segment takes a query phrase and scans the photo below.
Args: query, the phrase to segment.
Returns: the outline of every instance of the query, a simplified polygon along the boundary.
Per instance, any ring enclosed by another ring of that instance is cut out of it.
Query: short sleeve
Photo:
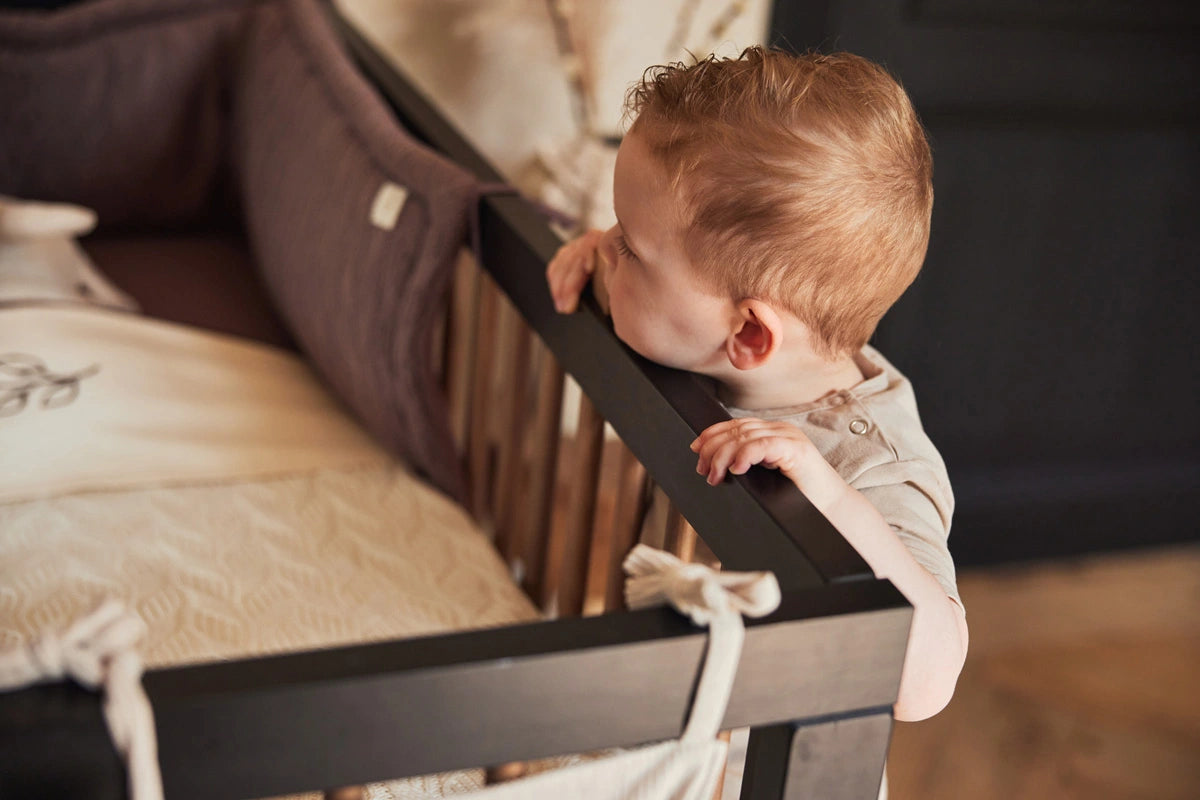
[[[954,498],[946,480],[934,469],[920,461],[898,461],[869,469],[850,483],[863,494],[882,515],[918,563],[936,579],[951,599],[963,606],[957,587],[955,567],[949,549],[948,540]]]

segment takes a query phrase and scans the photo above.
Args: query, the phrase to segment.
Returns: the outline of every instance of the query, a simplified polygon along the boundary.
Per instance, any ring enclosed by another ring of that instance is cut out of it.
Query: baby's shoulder
[[[800,427],[826,459],[849,484],[855,485],[869,473],[878,473],[881,469],[899,481],[906,480],[907,473],[913,473],[911,480],[922,484],[932,480],[949,488],[944,461],[922,425],[912,387],[907,378],[877,351],[868,347],[861,352],[857,360],[865,379],[855,386],[826,396],[819,401],[774,417]]]

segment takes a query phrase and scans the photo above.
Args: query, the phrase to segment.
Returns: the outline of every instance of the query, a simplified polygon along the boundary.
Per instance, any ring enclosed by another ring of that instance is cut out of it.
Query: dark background
[[[1200,509],[1200,359],[1197,355],[1200,312],[1200,3],[1105,0],[846,0],[828,3],[776,0],[773,42],[791,49],[850,50],[884,64],[907,88],[929,132],[935,163],[935,205],[930,249],[923,273],[880,326],[874,342],[914,383],[926,428],[946,459],[958,499],[951,543],[958,564],[973,565],[1200,539],[1195,513]]]

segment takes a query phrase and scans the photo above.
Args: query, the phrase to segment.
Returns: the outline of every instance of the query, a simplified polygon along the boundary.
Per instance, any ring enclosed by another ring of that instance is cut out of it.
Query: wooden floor
[[[958,580],[970,623],[971,640],[968,659],[951,704],[940,715],[921,723],[896,723],[888,768],[891,800],[1020,800],[1090,798],[1200,799],[1200,545],[1039,565],[963,572]]]

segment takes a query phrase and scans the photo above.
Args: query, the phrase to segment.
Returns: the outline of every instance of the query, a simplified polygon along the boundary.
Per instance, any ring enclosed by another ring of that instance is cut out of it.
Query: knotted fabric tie
[[[104,714],[113,742],[126,762],[130,797],[134,800],[159,800],[163,797],[152,711],[141,684],[142,664],[136,648],[147,632],[143,621],[118,601],[108,600],[92,613],[76,621],[63,634],[46,634],[29,644],[0,650],[0,690],[12,690],[43,682],[70,677],[88,689],[104,689]]]
[[[766,572],[720,572],[703,565],[686,563],[671,554],[639,544],[627,556],[623,566],[628,577],[625,584],[626,605],[632,610],[668,603],[699,625],[708,625],[710,630],[707,652],[689,719],[682,738],[685,742],[712,739],[717,735],[728,703],[744,639],[743,614],[753,617],[765,616],[777,608],[781,598],[779,586],[773,574]]]

